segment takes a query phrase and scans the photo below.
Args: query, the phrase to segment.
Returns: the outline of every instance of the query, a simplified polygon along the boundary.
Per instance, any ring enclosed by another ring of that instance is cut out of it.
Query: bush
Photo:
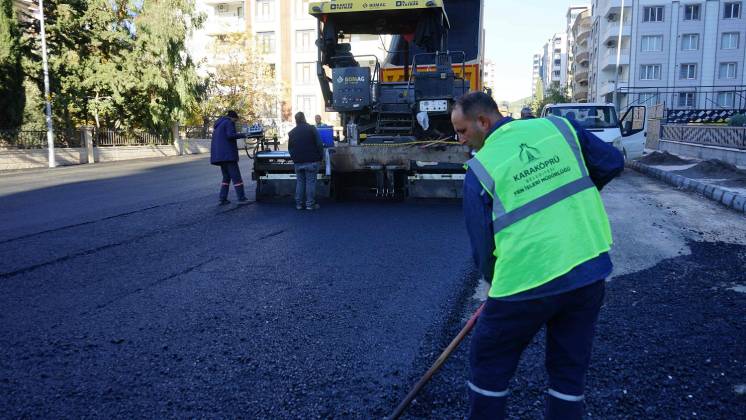
[[[728,122],[728,126],[742,127],[746,127],[746,114],[736,114],[729,118]]]

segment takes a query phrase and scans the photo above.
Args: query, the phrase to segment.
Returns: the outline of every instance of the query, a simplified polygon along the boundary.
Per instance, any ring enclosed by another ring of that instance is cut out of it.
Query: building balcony
[[[587,102],[588,98],[588,88],[587,86],[579,85],[575,85],[573,89],[573,100],[577,101],[578,102]]]
[[[621,8],[622,0],[609,0],[606,5],[606,9],[601,13],[604,18],[609,19],[615,15],[618,17],[621,12]],[[624,15],[627,16],[631,13],[632,0],[625,0]]]
[[[211,36],[242,32],[245,31],[245,19],[233,16],[235,17],[212,17],[205,22],[204,30],[206,34]]]
[[[235,4],[244,3],[244,0],[203,0],[203,3],[212,5],[223,4]]]
[[[589,61],[590,54],[588,50],[584,50],[586,51],[581,51],[576,54],[574,58],[576,63],[580,63],[578,64],[584,63]]]
[[[599,95],[606,95],[613,92],[615,89],[615,81],[612,79],[600,84],[599,91]],[[624,88],[628,86],[627,82],[622,80],[621,76],[618,84],[618,88]]]
[[[602,56],[600,66],[603,71],[612,70],[616,67],[617,63],[617,50],[609,48]],[[630,49],[622,49],[619,58],[619,66],[629,65],[630,59]]]
[[[587,30],[582,30],[578,32],[575,38],[575,43],[578,44],[583,45],[587,45],[587,42],[591,34],[590,26],[589,28],[588,26]]]
[[[579,83],[588,81],[588,71],[586,70],[582,70],[575,72],[573,76],[575,81]]]
[[[602,39],[605,44],[612,42],[617,42],[619,35],[619,27],[618,23],[610,23],[607,27],[606,31]],[[622,26],[622,38],[629,37],[631,32],[631,25],[626,24]]]

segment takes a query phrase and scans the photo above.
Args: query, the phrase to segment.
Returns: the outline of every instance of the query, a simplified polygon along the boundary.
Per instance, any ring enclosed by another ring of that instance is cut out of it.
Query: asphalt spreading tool
[[[461,330],[441,354],[425,374],[414,386],[402,402],[398,406],[389,419],[394,420],[399,418],[404,412],[420,391],[445,362],[452,353],[460,344],[473,328],[484,306],[484,302],[474,313]]]

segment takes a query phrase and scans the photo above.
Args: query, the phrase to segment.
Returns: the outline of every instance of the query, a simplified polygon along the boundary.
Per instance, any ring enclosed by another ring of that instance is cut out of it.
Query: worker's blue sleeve
[[[494,238],[491,213],[492,201],[490,196],[485,192],[473,171],[468,168],[464,182],[464,189],[463,208],[466,222],[466,226],[470,239],[474,261],[480,273],[486,281],[492,282],[494,265],[496,260],[493,254],[494,248]]]
[[[611,144],[605,142],[589,131],[584,128],[575,120],[567,119],[575,129],[581,148],[586,165],[591,179],[599,191],[609,182],[623,171],[624,167],[624,158],[621,152]]]

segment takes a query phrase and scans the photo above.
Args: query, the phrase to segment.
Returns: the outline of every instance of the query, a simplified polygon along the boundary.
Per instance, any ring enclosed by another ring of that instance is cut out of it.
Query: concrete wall
[[[48,154],[47,149],[0,149],[0,171],[35,168],[42,168],[48,166]],[[73,165],[87,162],[86,148],[55,148],[55,158],[58,166]]]
[[[660,150],[679,155],[694,157],[701,159],[718,159],[739,166],[746,166],[746,150],[741,150],[737,149],[713,146],[701,145],[661,139],[658,144]]]
[[[95,162],[110,162],[134,159],[155,158],[169,156],[177,156],[181,154],[201,154],[210,152],[210,139],[184,139],[182,145],[183,153],[181,153],[176,145],[126,146],[102,147],[94,147],[94,156]],[[48,166],[48,154],[47,149],[0,149],[0,171],[36,168],[43,168]],[[55,157],[58,166],[76,165],[88,163],[87,150],[84,146],[83,148],[55,148]],[[243,141],[239,139],[238,143],[239,149],[243,148]]]

